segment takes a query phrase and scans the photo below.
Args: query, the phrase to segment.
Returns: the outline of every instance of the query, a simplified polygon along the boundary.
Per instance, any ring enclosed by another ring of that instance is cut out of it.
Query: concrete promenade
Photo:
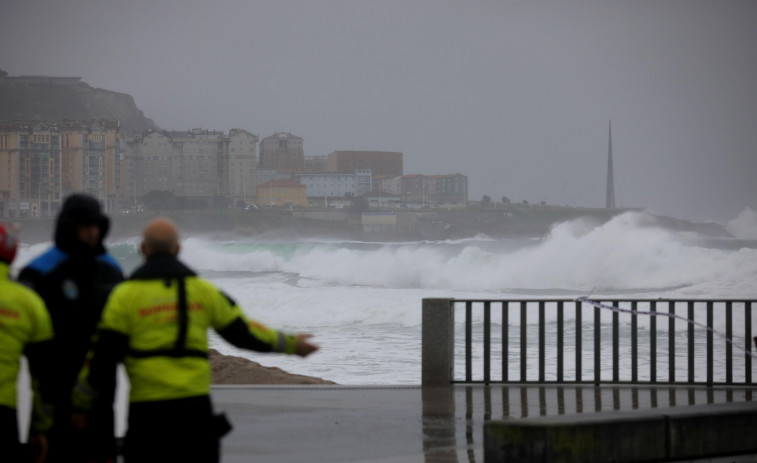
[[[441,463],[484,462],[484,423],[504,419],[530,421],[540,418],[570,420],[573,415],[577,420],[600,416],[635,416],[648,417],[704,408],[711,411],[741,409],[757,411],[757,389],[745,387],[625,386],[496,385],[457,385],[448,387],[378,386],[214,386],[212,392],[216,410],[226,412],[235,429],[223,440],[223,463],[274,462],[283,463],[312,462]],[[756,462],[757,454],[726,458],[689,459],[685,461],[730,462]]]

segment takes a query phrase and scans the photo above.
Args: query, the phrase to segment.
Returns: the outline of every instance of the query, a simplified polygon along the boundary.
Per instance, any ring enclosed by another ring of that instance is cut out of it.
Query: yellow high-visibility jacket
[[[212,284],[198,276],[173,256],[161,255],[152,257],[126,281],[116,286],[112,292],[104,309],[95,344],[81,372],[74,393],[74,406],[87,411],[98,390],[111,384],[116,362],[123,361],[130,383],[130,403],[178,399],[210,394],[211,368],[207,359],[208,343],[208,329],[213,328],[225,339],[238,347],[264,352],[277,352],[293,354],[296,346],[296,337],[248,320],[235,302]]]
[[[17,382],[20,366],[20,358],[24,355],[28,357],[30,369],[34,378],[39,378],[44,369],[40,363],[44,361],[44,356],[34,354],[41,351],[37,348],[53,339],[52,321],[42,299],[30,289],[9,279],[9,265],[0,261],[0,405],[15,409],[17,405]],[[38,430],[49,427],[51,423],[46,415],[44,424],[40,423],[33,417],[32,427]],[[35,393],[35,400],[39,400],[38,394]]]

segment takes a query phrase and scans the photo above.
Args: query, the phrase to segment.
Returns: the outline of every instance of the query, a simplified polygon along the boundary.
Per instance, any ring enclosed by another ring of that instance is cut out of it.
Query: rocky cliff
[[[155,126],[154,122],[143,114],[136,105],[131,95],[92,87],[74,78],[22,77],[7,77],[7,73],[0,71],[0,120],[38,120],[57,121],[65,119],[102,119],[120,121],[122,134],[130,135]]]

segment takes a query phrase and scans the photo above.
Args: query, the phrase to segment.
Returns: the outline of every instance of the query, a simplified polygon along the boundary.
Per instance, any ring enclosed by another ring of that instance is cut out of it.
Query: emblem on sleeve
[[[71,279],[65,279],[62,284],[62,289],[63,293],[69,300],[73,300],[78,299],[79,292],[76,283]]]

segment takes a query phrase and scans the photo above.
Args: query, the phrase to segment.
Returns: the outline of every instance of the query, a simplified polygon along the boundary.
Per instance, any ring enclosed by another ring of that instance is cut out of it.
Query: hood
[[[101,254],[105,252],[103,243],[109,229],[110,221],[107,216],[102,213],[100,204],[94,197],[83,194],[73,194],[66,199],[58,215],[54,239],[56,245],[63,251],[70,255],[89,254]],[[99,243],[94,251],[76,238],[75,226],[81,224],[96,224],[100,230]]]

